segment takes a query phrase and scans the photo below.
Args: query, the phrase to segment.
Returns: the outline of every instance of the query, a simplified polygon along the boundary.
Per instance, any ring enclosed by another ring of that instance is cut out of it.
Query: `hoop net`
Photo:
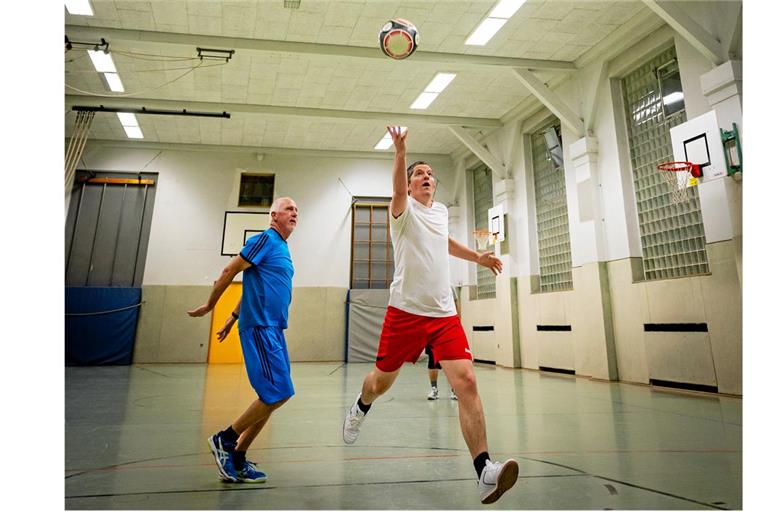
[[[495,238],[491,232],[486,230],[479,229],[473,231],[476,246],[477,250],[481,251],[485,251],[487,248],[489,243],[495,242]]]
[[[678,204],[684,202],[688,199],[687,190],[687,182],[690,177],[690,173],[694,166],[692,162],[667,162],[657,165],[657,169],[662,178],[667,184],[670,190],[672,204]]]

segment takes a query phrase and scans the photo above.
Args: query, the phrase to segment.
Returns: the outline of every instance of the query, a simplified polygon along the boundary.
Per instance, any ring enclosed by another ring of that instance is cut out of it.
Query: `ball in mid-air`
[[[399,60],[409,57],[416,49],[419,43],[419,34],[415,25],[409,21],[404,19],[399,18],[390,20],[382,26],[379,35],[379,41],[381,49],[388,57]]]

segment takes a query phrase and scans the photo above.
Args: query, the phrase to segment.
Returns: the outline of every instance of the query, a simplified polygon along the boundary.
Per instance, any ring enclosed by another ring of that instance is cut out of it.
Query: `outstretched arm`
[[[407,207],[408,185],[406,163],[406,145],[407,131],[398,126],[388,126],[387,129],[392,138],[395,148],[395,154],[393,170],[393,193],[390,208],[391,215],[395,218],[399,217]]]
[[[497,275],[501,273],[503,264],[500,259],[495,256],[493,252],[479,253],[469,248],[458,242],[451,237],[449,237],[449,254],[455,257],[476,263],[489,269]]]
[[[197,308],[187,312],[190,316],[195,317],[203,316],[212,310],[223,293],[237,274],[251,266],[251,264],[239,255],[234,257],[224,269],[221,275],[215,282],[210,296],[207,302]]]

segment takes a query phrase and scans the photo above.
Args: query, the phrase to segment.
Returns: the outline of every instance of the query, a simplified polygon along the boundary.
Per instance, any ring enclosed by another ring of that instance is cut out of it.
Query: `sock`
[[[433,388],[437,388],[437,380],[433,380],[435,381],[430,381]]]
[[[479,479],[480,478],[482,471],[485,466],[486,461],[490,460],[488,452],[483,452],[477,456],[474,460],[474,466]]]
[[[222,431],[221,436],[223,443],[222,443],[227,451],[234,451],[234,447],[237,443],[239,435],[230,425],[226,430]]]
[[[362,402],[362,397],[360,397],[357,402],[357,404],[361,411],[365,414],[370,410],[372,404],[367,404],[367,405]]]
[[[246,451],[233,451],[232,458],[235,469],[239,471],[244,469],[246,460]]]

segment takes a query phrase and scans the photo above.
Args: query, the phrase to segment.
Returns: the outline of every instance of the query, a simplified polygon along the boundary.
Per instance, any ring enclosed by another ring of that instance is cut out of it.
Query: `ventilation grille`
[[[571,325],[537,325],[537,331],[572,331]]]
[[[571,375],[575,375],[575,370],[562,369],[549,367],[539,366],[539,370],[541,371],[555,373]]]
[[[705,323],[648,323],[644,325],[644,332],[708,332],[708,325]]]
[[[718,387],[706,385],[668,381],[656,379],[650,379],[650,385],[654,386],[683,389],[713,393],[718,393]]]

